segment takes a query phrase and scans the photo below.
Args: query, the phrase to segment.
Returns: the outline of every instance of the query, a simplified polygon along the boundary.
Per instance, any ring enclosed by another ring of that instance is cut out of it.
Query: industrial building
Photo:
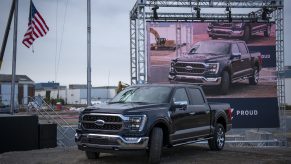
[[[28,97],[33,97],[35,93],[34,81],[29,78],[28,76],[24,75],[16,75],[15,80],[15,104],[19,104],[20,105],[24,104],[28,104]],[[9,105],[10,104],[11,94],[11,86],[12,76],[10,75],[4,74],[0,74],[0,99],[1,103],[5,105]]]
[[[39,95],[44,98],[48,97],[51,99],[55,99],[60,98],[58,99],[63,99],[66,104],[87,104],[87,85],[79,84],[70,84],[68,89],[66,86],[60,86],[59,83],[54,83],[50,82],[48,83],[37,83],[35,89],[36,87],[35,94],[37,96]],[[114,86],[105,86],[103,87],[92,87],[91,92],[92,105],[93,104],[105,102],[113,98],[116,94],[116,87]]]

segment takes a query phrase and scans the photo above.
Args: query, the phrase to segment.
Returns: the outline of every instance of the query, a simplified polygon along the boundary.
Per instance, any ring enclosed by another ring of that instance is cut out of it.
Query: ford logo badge
[[[95,123],[97,126],[103,126],[105,123],[105,121],[100,119],[98,120],[96,120]]]
[[[191,66],[186,66],[185,69],[189,71],[193,70],[193,67]]]

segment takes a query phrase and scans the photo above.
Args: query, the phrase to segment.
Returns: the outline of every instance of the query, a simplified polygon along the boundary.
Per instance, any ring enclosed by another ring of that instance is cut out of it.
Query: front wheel
[[[87,151],[85,152],[88,159],[98,159],[100,155],[100,153],[99,152],[95,152]]]
[[[223,126],[220,124],[218,122],[215,128],[213,138],[208,140],[208,144],[210,149],[214,151],[219,151],[223,149],[225,142],[225,130]]]
[[[259,71],[257,67],[255,67],[253,71],[253,73],[251,77],[249,79],[249,84],[252,85],[257,85],[259,81]]]
[[[155,127],[152,131],[150,137],[149,153],[149,157],[148,162],[150,164],[156,164],[160,163],[160,158],[162,150],[163,142],[163,132],[161,128]]]
[[[223,94],[224,95],[228,93],[230,84],[230,76],[228,72],[226,71],[225,70],[222,74],[221,83],[219,87],[220,87],[220,94]]]

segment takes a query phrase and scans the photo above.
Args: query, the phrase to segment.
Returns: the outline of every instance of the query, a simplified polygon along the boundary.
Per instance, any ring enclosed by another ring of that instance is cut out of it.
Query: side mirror
[[[241,58],[241,53],[232,53],[231,57],[232,59],[235,58]]]
[[[186,110],[187,108],[188,102],[186,101],[173,101],[173,104],[175,109]]]

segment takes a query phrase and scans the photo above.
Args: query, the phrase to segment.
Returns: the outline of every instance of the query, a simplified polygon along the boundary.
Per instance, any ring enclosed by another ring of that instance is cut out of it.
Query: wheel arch
[[[163,131],[163,144],[164,146],[169,144],[170,142],[170,130],[169,125],[165,119],[162,118],[157,120],[150,126],[150,128],[148,132],[147,136],[150,136],[153,129],[153,128],[158,127],[162,129]]]
[[[219,114],[216,118],[215,125],[219,124],[218,123],[222,125],[223,125],[223,126],[226,132],[226,127],[227,129],[226,124],[227,124],[226,119],[227,121],[226,116],[222,115],[224,114]]]

